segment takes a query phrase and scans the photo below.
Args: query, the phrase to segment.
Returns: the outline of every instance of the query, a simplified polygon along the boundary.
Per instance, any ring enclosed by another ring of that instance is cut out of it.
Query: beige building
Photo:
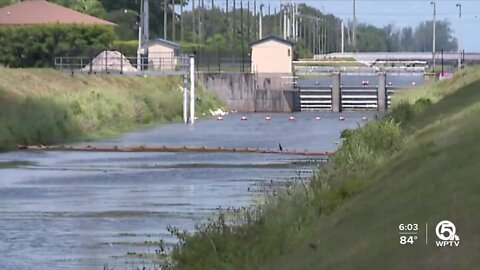
[[[293,42],[274,36],[268,36],[264,38],[251,43],[251,68],[252,72],[261,74],[264,73],[273,74],[271,73],[292,74],[293,48]]]
[[[148,58],[149,68],[156,70],[170,70],[175,69],[176,64],[177,65],[180,48],[180,45],[174,42],[159,38],[154,40],[149,41],[148,46]]]

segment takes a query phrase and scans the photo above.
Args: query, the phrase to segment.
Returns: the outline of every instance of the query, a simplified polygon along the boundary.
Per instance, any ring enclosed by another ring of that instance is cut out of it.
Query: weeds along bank
[[[150,77],[113,75],[109,76],[80,76],[70,77],[49,69],[0,69],[0,149],[7,149],[12,147],[16,144],[51,144],[80,139],[87,139],[103,136],[113,135],[143,125],[159,122],[180,121],[182,116],[182,102],[181,81],[180,77],[148,76]],[[218,108],[222,103],[217,98],[198,89],[197,94],[197,111],[199,115],[206,113],[210,109]]]
[[[232,222],[229,214],[220,214],[219,218],[200,226],[198,232],[192,235],[173,230],[180,242],[173,252],[170,267],[176,269],[473,269],[480,263],[478,255],[480,244],[478,211],[480,184],[478,169],[480,162],[480,120],[480,78],[476,76],[478,69],[461,71],[451,80],[438,83],[431,88],[413,89],[402,94],[386,118],[380,121],[372,122],[356,130],[347,130],[342,133],[343,142],[329,164],[319,166],[317,172],[309,182],[298,183],[286,188],[275,197],[267,197],[264,204],[239,215]],[[464,237],[461,249],[442,249],[434,246],[435,229],[427,230],[431,245],[425,245],[425,239],[421,238],[415,246],[402,247],[398,240],[398,228],[400,223],[419,223],[422,229],[426,222],[433,227],[442,219],[453,220]]]

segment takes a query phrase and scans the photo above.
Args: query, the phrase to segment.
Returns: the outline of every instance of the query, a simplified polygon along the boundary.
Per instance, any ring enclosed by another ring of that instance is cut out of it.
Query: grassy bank
[[[179,77],[160,77],[122,76],[118,75],[106,76],[82,76],[70,77],[49,69],[0,69],[0,149],[7,149],[12,147],[16,144],[50,144],[82,139],[89,139],[112,135],[144,125],[161,122],[180,121],[182,114],[182,103],[181,82]],[[198,98],[197,111],[199,115],[220,106],[221,102],[214,96],[198,89],[197,94]]]
[[[172,263],[175,269],[472,269],[480,264],[478,253],[480,249],[480,222],[478,218],[480,183],[478,168],[480,161],[480,120],[480,80],[477,69],[464,71],[451,80],[438,83],[431,88],[413,89],[399,97],[394,108],[384,120],[370,123],[359,130],[342,132],[343,142],[330,163],[320,167],[309,183],[300,183],[287,188],[276,196],[267,198],[264,204],[239,215],[231,222],[222,215],[216,220],[200,226],[198,232],[192,235],[175,232],[181,241],[172,256]],[[461,240],[460,247],[441,248],[435,246],[435,225],[444,218],[454,222]],[[399,245],[399,227],[401,223],[419,223],[419,233],[416,245]],[[425,234],[428,234],[429,244],[425,244]]]

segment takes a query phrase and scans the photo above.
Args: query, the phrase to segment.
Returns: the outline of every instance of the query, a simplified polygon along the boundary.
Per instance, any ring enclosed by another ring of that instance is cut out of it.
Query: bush
[[[53,66],[53,58],[56,56],[88,56],[95,55],[100,51],[110,46],[114,39],[116,38],[112,27],[104,26],[47,24],[43,25],[0,26],[0,62],[6,66],[15,67],[44,67]]]
[[[420,113],[428,106],[432,104],[431,100],[427,98],[421,98],[412,103],[405,101],[401,102],[393,107],[388,114],[387,118],[398,123],[402,126],[410,121]]]
[[[139,41],[135,40],[126,41],[117,40],[113,42],[113,47],[112,49],[120,52],[124,55],[128,57],[135,57],[137,56],[138,42]]]

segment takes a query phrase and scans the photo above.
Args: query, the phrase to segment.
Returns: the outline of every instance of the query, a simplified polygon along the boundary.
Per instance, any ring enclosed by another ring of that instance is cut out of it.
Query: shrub
[[[116,38],[112,27],[105,26],[45,24],[45,25],[0,26],[0,62],[6,66],[15,67],[44,67],[53,66],[53,58],[56,56],[90,56],[95,55],[100,51],[110,46],[114,39]]]

